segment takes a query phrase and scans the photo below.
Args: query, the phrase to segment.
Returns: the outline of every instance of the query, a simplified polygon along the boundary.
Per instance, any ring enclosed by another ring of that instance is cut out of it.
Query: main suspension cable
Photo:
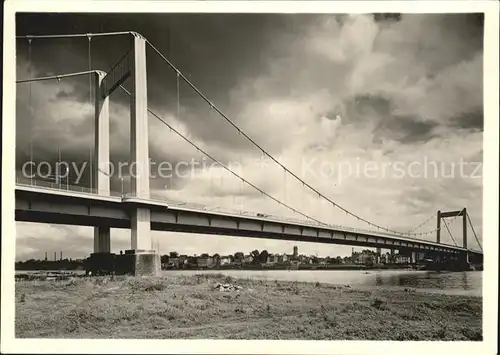
[[[434,216],[435,215],[431,215],[430,217],[420,224],[415,227],[408,232],[411,233],[417,230],[431,220]]]
[[[458,246],[448,226],[445,219],[444,221],[443,219],[443,222],[452,240],[456,246]]]
[[[473,226],[472,222],[468,213],[466,213],[467,215],[468,220],[474,235],[479,247],[480,247],[481,251],[483,251],[483,249],[481,243],[480,243],[476,233]]]
[[[192,146],[197,149],[210,159],[215,163],[223,168],[237,178],[244,182],[258,191],[269,198],[281,205],[299,214],[306,218],[326,226],[329,225],[295,209],[272,196],[249,181],[243,178],[204,150],[187,138],[153,111],[149,108],[146,110],[175,133]],[[131,93],[127,89],[120,85],[120,87],[127,95],[131,96]]]
[[[409,233],[391,230],[391,229],[375,224],[351,212],[333,201],[299,177],[276,159],[244,132],[212,102],[185,76],[181,73],[179,69],[172,64],[149,40],[145,39],[148,45],[172,68],[198,95],[216,111],[241,134],[264,154],[297,180],[334,206],[345,212],[347,214],[358,219],[358,220],[368,224],[370,226],[376,227],[382,230],[403,236],[405,234],[409,235]]]

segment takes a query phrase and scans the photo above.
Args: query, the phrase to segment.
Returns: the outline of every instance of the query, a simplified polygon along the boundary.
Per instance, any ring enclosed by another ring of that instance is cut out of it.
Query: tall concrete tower
[[[293,256],[296,257],[298,256],[298,248],[299,247],[295,246],[293,248]]]

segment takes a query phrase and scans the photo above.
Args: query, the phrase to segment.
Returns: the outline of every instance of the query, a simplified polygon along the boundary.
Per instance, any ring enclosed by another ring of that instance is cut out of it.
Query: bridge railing
[[[373,232],[368,230],[325,223],[320,223],[311,220],[288,217],[279,216],[263,212],[235,209],[217,206],[211,206],[198,203],[188,202],[171,199],[161,194],[150,193],[149,200],[155,200],[166,203],[171,206],[186,208],[194,210],[209,211],[239,215],[245,215],[265,219],[270,219],[280,221],[286,221],[308,225],[316,227],[330,227],[342,230],[351,231],[358,231]],[[66,191],[89,194],[99,194],[100,190],[80,185],[67,184],[63,181],[59,182],[18,177],[15,182],[20,185],[52,189],[62,191]],[[122,197],[138,197],[128,193],[124,194],[118,191],[109,191],[109,196]]]
[[[90,194],[99,194],[99,189],[87,187],[85,186],[68,184],[62,181],[58,182],[47,180],[37,180],[26,178],[22,178],[16,177],[16,184],[26,186],[45,188],[58,190],[61,191],[65,191],[81,193]],[[109,191],[109,196],[119,197],[123,195],[120,192],[114,191]]]
[[[287,222],[315,227],[329,228],[341,231],[377,235],[384,237],[395,237],[417,242],[429,242],[421,239],[412,238],[403,234],[395,234],[372,230],[345,226],[327,223],[320,223],[311,220],[278,216],[267,213],[252,211],[246,211],[239,209],[233,209],[221,207],[217,207],[196,203],[187,202],[170,199],[164,195],[152,193],[148,198],[149,200],[162,202],[172,206],[190,209],[190,210],[209,211],[234,215],[245,216],[281,222]],[[16,184],[20,185],[44,188],[88,194],[99,194],[98,189],[77,185],[73,185],[61,182],[39,180],[17,177]],[[137,197],[136,195],[114,191],[109,191],[109,196],[118,197]]]

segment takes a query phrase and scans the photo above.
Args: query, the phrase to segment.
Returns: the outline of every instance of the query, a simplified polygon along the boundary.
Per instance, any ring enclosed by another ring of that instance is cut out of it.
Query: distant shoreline
[[[161,271],[173,271],[190,270],[197,271],[211,270],[215,271],[234,270],[259,270],[263,271],[286,270],[308,270],[312,271],[317,270],[392,270],[408,269],[410,268],[415,269],[415,266],[404,264],[378,265],[372,266],[353,264],[331,264],[323,265],[301,264],[297,266],[293,266],[284,264],[271,266],[258,264],[244,264],[240,266],[231,265],[229,266],[207,267],[188,266],[183,268],[162,268]],[[86,270],[83,268],[52,268],[48,269],[32,268],[15,268],[16,273],[21,273],[24,271],[34,272],[33,271],[41,272],[46,271],[56,271],[79,272]]]

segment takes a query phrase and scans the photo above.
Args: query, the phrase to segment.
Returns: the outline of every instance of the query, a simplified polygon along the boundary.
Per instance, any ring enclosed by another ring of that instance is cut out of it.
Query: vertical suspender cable
[[[90,192],[93,193],[93,161],[92,148],[94,144],[95,135],[93,124],[91,124],[91,137],[94,138],[94,139],[91,139],[90,154],[90,163],[89,161],[90,169],[89,167],[90,173]],[[88,41],[88,63],[89,67],[88,69],[90,72],[92,67],[91,58],[91,41],[92,37],[89,35],[87,35]],[[92,106],[92,76],[93,75],[89,74],[89,105]],[[93,119],[89,120],[93,123]]]
[[[56,170],[56,174],[57,174],[56,178],[56,182],[59,186],[58,185],[58,189],[61,189],[61,150],[59,146],[58,151],[58,166]]]
[[[287,203],[287,186],[286,182],[287,184],[286,177],[286,170],[282,170],[284,171],[284,202]]]
[[[177,121],[178,119],[180,124],[180,78],[178,70],[176,73],[176,82],[177,100]]]
[[[29,69],[28,67],[29,74],[29,78],[31,81],[32,77],[32,47],[31,49],[32,38],[28,39],[28,51]],[[33,148],[32,144],[33,138],[33,123],[32,121],[30,124],[30,139],[29,146],[30,162],[34,161],[33,160]],[[32,83],[30,80],[29,87],[29,105],[30,117],[33,122],[32,95]],[[32,185],[33,181],[33,165],[31,162],[30,167],[30,185]]]
[[[89,162],[90,179],[90,193],[93,193],[92,187],[93,189],[92,180],[93,170],[92,163],[93,159],[92,154],[92,147],[90,147],[89,152],[89,156],[90,164]]]
[[[243,177],[239,182],[239,197],[240,203],[239,201],[240,208],[240,212],[243,212],[243,197],[242,193]],[[242,169],[241,170],[241,175],[243,175],[243,161],[241,154],[240,156],[240,165]]]

